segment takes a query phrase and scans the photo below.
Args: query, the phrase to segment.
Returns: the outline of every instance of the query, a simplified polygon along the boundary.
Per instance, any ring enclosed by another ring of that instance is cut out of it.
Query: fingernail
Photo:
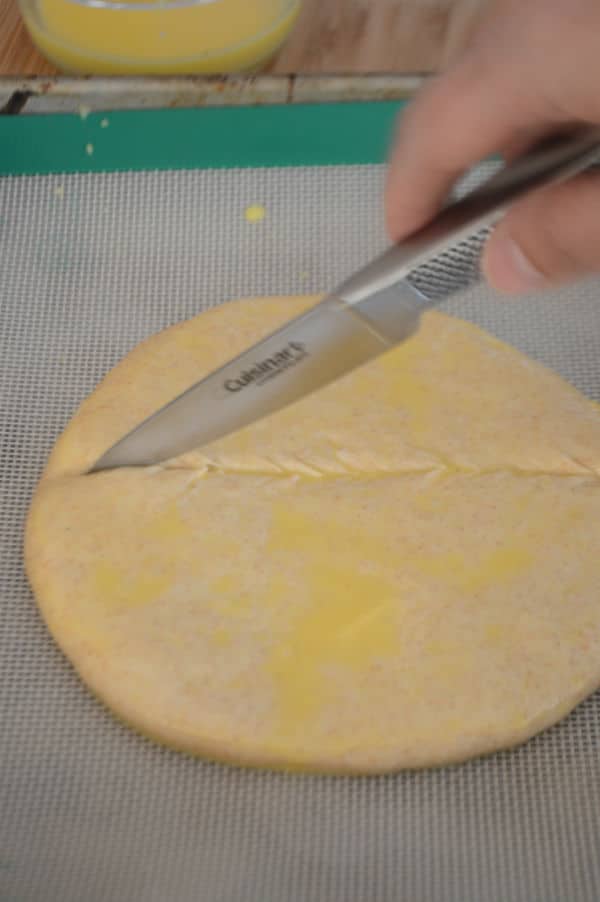
[[[542,290],[548,283],[547,278],[535,266],[527,256],[517,242],[508,236],[492,241],[484,263],[487,278],[494,288],[500,291],[512,294],[527,294]]]

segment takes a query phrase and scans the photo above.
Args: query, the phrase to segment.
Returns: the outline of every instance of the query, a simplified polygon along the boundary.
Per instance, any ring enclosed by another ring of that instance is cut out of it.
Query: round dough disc
[[[409,342],[307,399],[224,440],[160,466],[82,475],[101,453],[134,425],[208,372],[314,302],[315,298],[270,298],[227,304],[149,339],[120,363],[83,405],[59,441],[35,497],[27,526],[26,557],[29,579],[50,630],[87,685],[121,718],[146,734],[177,748],[239,763],[336,772],[375,772],[452,762],[520,742],[559,719],[600,683],[600,418],[598,407],[549,371],[470,324],[436,313],[425,315],[420,332]]]

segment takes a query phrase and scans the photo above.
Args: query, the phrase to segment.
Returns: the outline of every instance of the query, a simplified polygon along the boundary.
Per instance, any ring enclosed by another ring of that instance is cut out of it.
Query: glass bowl
[[[214,74],[253,71],[267,63],[286,39],[298,14],[301,0],[122,0],[19,0],[23,18],[33,40],[42,53],[62,71],[81,74]]]

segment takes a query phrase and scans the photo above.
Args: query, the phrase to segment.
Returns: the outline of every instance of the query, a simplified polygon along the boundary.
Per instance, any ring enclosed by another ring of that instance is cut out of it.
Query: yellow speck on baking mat
[[[248,223],[257,223],[261,221],[265,218],[266,214],[265,207],[259,204],[255,204],[247,207],[245,211],[245,217]]]

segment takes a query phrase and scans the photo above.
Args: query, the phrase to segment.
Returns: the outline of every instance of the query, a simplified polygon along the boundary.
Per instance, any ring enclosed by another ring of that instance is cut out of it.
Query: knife
[[[152,465],[213,442],[304,397],[372,359],[409,337],[417,329],[421,313],[479,280],[479,256],[490,230],[513,202],[534,189],[568,179],[597,161],[600,151],[600,128],[589,128],[577,134],[548,141],[505,168],[463,198],[447,204],[434,220],[401,244],[393,246],[346,281],[316,306],[294,319],[206,377],[150,416],[104,453],[89,472],[114,468]]]

